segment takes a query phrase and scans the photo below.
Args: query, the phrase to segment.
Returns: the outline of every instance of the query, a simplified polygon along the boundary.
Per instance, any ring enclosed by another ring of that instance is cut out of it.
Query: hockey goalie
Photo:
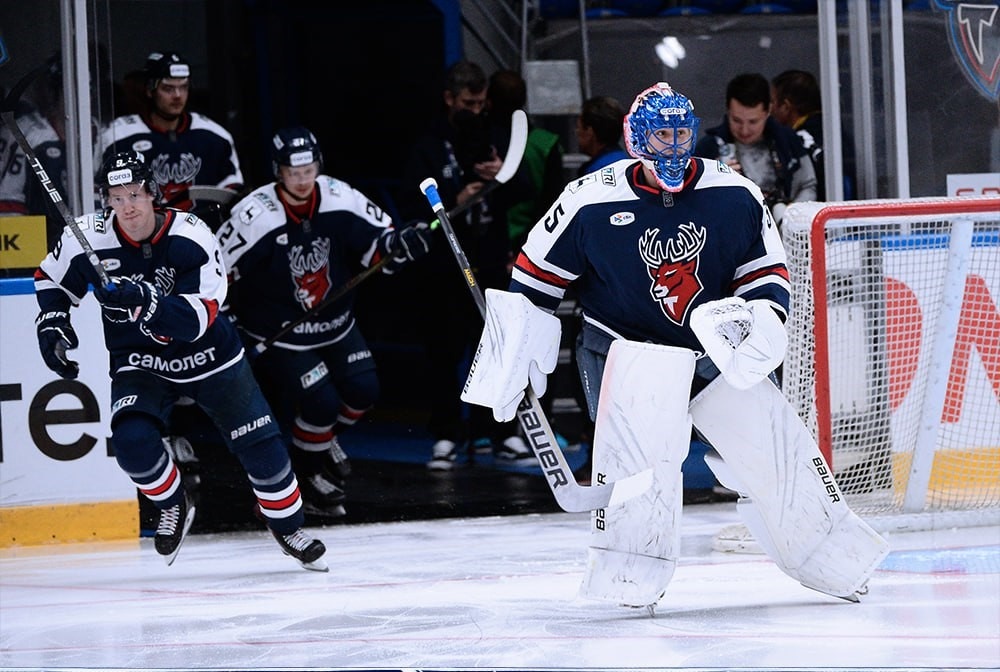
[[[785,355],[789,286],[784,251],[777,228],[757,186],[722,163],[692,156],[699,123],[690,100],[662,82],[639,93],[624,121],[628,158],[571,182],[531,232],[515,263],[509,291],[486,290],[486,324],[461,398],[491,408],[498,422],[512,419],[528,385],[541,397],[558,355],[561,322],[553,314],[571,285],[582,310],[582,327],[575,343],[579,370],[594,427],[593,483],[613,483],[645,470],[652,472],[651,486],[642,493],[593,512],[590,545],[581,595],[636,607],[655,605],[665,593],[679,557],[683,486],[681,466],[688,452],[693,426],[712,447],[705,459],[721,483],[739,493],[737,512],[779,569],[808,588],[855,602],[888,550],[888,544],[848,507],[814,439],[780,392],[774,373]]]

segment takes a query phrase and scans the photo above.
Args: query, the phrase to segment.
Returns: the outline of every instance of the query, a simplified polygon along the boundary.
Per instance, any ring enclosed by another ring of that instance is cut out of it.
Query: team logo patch
[[[255,198],[261,202],[268,211],[277,212],[279,208],[278,204],[267,193],[257,192]],[[255,217],[257,213],[257,210],[252,210],[251,217]]]
[[[612,226],[623,226],[631,223],[636,220],[634,213],[628,212],[620,212],[612,215],[609,220]]]
[[[138,152],[146,152],[152,149],[153,146],[151,141],[147,139],[140,139],[132,144],[132,149]]]
[[[1000,96],[1000,7],[994,2],[963,2],[951,0],[935,0],[935,8],[945,12],[950,45],[966,77],[980,93],[990,100],[997,101]]]
[[[135,405],[137,401],[137,395],[128,395],[114,402],[111,412],[112,416],[123,408]]]
[[[305,310],[310,310],[324,299],[331,288],[331,284],[329,263],[331,246],[331,240],[325,237],[312,241],[309,249],[297,245],[288,250],[289,266],[295,290],[295,298]]]
[[[704,227],[699,228],[692,222],[680,225],[676,237],[662,241],[658,239],[660,229],[647,229],[639,239],[639,254],[647,266],[647,271],[652,282],[649,289],[650,296],[658,303],[665,316],[677,325],[683,325],[693,301],[704,288],[698,275],[699,255],[705,244],[707,233]]]
[[[583,177],[568,185],[568,189],[571,193],[575,193],[588,184],[595,183],[597,182],[597,175],[592,173]]]
[[[101,260],[101,265],[106,271],[110,272],[118,270],[121,266],[121,260],[112,258],[114,259],[105,259]]]
[[[303,389],[307,389],[311,386],[319,382],[328,375],[328,369],[326,364],[322,362],[315,367],[304,374],[299,378]]]
[[[616,181],[614,173],[614,169],[611,167],[606,167],[600,171],[600,178],[603,185],[610,186],[616,186]]]

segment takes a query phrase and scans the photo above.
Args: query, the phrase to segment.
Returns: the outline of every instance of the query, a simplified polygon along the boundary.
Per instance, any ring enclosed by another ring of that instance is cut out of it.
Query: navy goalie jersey
[[[785,319],[789,303],[789,285],[785,254],[778,230],[757,186],[717,161],[692,158],[682,190],[674,194],[644,183],[640,162],[631,159],[619,161],[568,184],[559,198],[533,228],[514,266],[510,290],[521,292],[541,308],[554,312],[572,282],[585,320],[613,337],[701,350],[701,345],[688,324],[694,306],[728,296],[765,300]]]

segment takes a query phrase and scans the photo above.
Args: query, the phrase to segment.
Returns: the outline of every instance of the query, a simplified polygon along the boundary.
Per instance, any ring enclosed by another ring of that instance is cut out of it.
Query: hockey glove
[[[156,316],[161,297],[160,291],[151,283],[143,281],[135,281],[126,277],[112,277],[110,286],[106,287],[102,286],[94,289],[95,296],[102,306],[105,317],[110,321],[116,323],[141,321],[149,325]]]
[[[787,333],[779,317],[766,301],[754,300],[747,302],[737,297],[729,297],[700,305],[692,311],[690,325],[708,355],[718,368],[727,382],[737,389],[749,389],[769,376],[782,363],[787,347]]]
[[[68,358],[67,351],[78,347],[79,343],[77,335],[72,327],[68,313],[60,311],[38,313],[36,320],[36,328],[40,352],[47,367],[65,379],[77,379],[79,372],[79,363]]]
[[[412,221],[396,232],[396,235],[390,246],[391,261],[387,265],[384,273],[391,274],[407,263],[415,260],[425,255],[430,251],[431,241],[431,230],[428,224],[422,221]]]
[[[522,294],[487,288],[485,296],[487,305],[486,324],[461,397],[463,401],[492,408],[494,417],[498,422],[506,422],[513,418],[528,386],[540,397],[545,393],[548,375],[554,371],[558,359],[561,325],[559,318],[536,307]]]

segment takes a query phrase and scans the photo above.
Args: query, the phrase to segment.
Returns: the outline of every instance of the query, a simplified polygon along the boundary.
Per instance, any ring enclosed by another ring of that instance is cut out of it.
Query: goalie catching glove
[[[718,368],[726,381],[736,389],[748,389],[768,377],[781,363],[785,355],[788,340],[784,325],[769,303],[763,300],[754,300],[747,302],[738,297],[730,297],[701,304],[692,311],[690,325],[708,355]]]
[[[405,264],[426,255],[430,251],[431,241],[431,227],[424,221],[414,221],[395,232],[395,237],[389,245],[389,253],[392,257],[383,272],[387,274],[392,274]]]
[[[461,397],[463,401],[491,408],[495,419],[502,423],[513,418],[529,384],[538,397],[542,396],[546,390],[547,376],[555,370],[558,358],[561,329],[560,320],[554,315],[542,311],[521,294],[487,288],[485,295],[487,305],[484,329]]]
[[[79,363],[68,358],[67,351],[78,347],[79,343],[78,338],[72,326],[67,312],[59,311],[39,313],[36,319],[36,328],[40,352],[47,367],[65,379],[77,379],[79,372]]]
[[[157,311],[160,304],[161,294],[158,288],[150,282],[142,281],[135,281],[126,277],[111,277],[109,287],[99,286],[94,289],[95,298],[101,303],[104,314],[109,321],[117,323],[141,321],[149,325],[157,315]]]

